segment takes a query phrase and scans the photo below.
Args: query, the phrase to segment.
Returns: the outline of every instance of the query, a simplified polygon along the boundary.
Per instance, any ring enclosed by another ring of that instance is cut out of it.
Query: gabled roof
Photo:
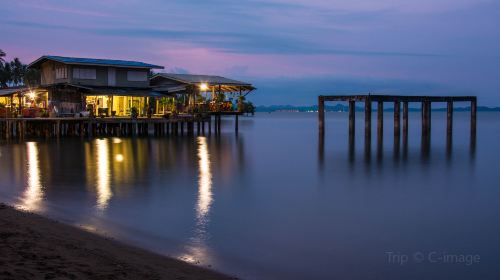
[[[153,76],[152,79],[160,77],[176,81],[187,84],[197,85],[202,83],[206,83],[210,86],[219,85],[238,86],[250,88],[253,88],[252,84],[248,83],[219,76],[205,75],[183,74],[164,73],[160,73]]]
[[[30,68],[38,68],[44,61],[50,60],[66,64],[75,65],[84,65],[103,66],[122,67],[129,68],[158,69],[162,69],[165,67],[136,61],[117,60],[107,59],[82,58],[70,57],[57,56],[53,56],[45,55],[36,60],[27,66]]]

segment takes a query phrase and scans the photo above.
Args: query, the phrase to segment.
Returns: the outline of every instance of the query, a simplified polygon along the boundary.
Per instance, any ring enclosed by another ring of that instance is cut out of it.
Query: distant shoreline
[[[0,202],[0,248],[2,253],[0,257],[1,268],[0,273],[0,278],[17,279],[127,279],[236,279],[208,269],[186,263],[176,259],[163,256],[118,242],[38,215],[17,210]]]
[[[318,105],[308,106],[278,105],[272,105],[268,106],[256,106],[256,112],[318,112]],[[348,112],[348,106],[340,104],[330,106],[325,106],[325,112]],[[500,107],[496,107],[478,106],[476,111],[487,112],[500,112]],[[454,112],[465,112],[470,111],[470,107],[458,107],[454,107]],[[411,112],[420,112],[421,108],[410,107],[409,110]],[[446,107],[433,108],[432,111],[447,111]],[[363,112],[365,108],[361,107],[356,107],[356,112]],[[393,108],[384,109],[384,112],[394,112]],[[372,109],[375,113],[376,108]]]

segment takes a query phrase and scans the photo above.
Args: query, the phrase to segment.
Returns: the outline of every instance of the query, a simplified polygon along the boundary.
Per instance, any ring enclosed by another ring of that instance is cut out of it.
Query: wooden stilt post
[[[430,120],[431,116],[430,115],[431,105],[430,101],[426,100],[424,101],[423,102],[423,107],[422,134],[422,154],[424,158],[427,158],[430,152]]]
[[[211,135],[212,129],[212,115],[209,115],[208,122],[208,131],[209,135]]]
[[[221,115],[219,115],[218,118],[218,123],[217,121],[218,130],[217,128],[219,135],[221,132]]]
[[[475,96],[471,102],[471,126],[470,145],[470,152],[472,156],[475,156],[476,146],[476,130],[477,110],[477,99]]]
[[[408,120],[409,106],[408,101],[404,101],[403,104],[403,157],[404,159],[407,157],[408,145]]]
[[[475,97],[471,102],[471,134],[475,136],[476,134],[476,129],[477,111],[477,100]]]
[[[350,100],[349,103],[349,137],[354,137],[355,133],[355,102],[354,100]]]
[[[371,138],[371,124],[372,106],[370,97],[367,97],[365,100],[365,136],[367,136]]]
[[[427,126],[430,134],[431,131],[431,127],[432,123],[431,124],[432,116],[431,118],[432,112],[432,103],[431,101],[427,101],[428,105],[426,106],[428,107],[427,114],[428,115],[427,120],[428,124]]]
[[[56,136],[58,139],[61,135],[61,125],[60,120],[57,120],[55,124],[56,125],[56,129],[55,134],[56,132]]]
[[[377,106],[377,161],[381,161],[383,157],[383,125],[384,127],[383,120],[383,115],[384,111],[383,107],[384,107],[383,101],[378,101]]]
[[[384,113],[383,104],[384,106],[383,101],[378,101],[377,106],[377,133],[379,138],[383,137],[383,111]]]
[[[239,116],[236,112],[235,119],[235,132],[237,133],[239,129]]]
[[[401,132],[400,125],[400,101],[398,100],[394,102],[394,157],[395,159],[399,159],[400,141],[400,130]]]
[[[11,138],[12,131],[11,127],[12,125],[12,121],[7,121],[6,128],[6,138],[9,139]]]
[[[92,129],[93,131],[93,127],[92,122],[90,119],[87,124],[87,135],[88,137],[92,137],[93,133]]]
[[[400,101],[395,101],[394,104],[394,134],[396,138],[396,135],[399,139],[400,131]]]
[[[349,145],[348,152],[349,160],[351,163],[354,162],[355,158],[355,139],[354,135],[349,135]],[[324,135],[319,135],[322,136]]]
[[[322,96],[318,96],[318,114],[319,128],[319,132],[320,134],[324,134],[325,129],[324,124],[325,117],[324,102],[324,97]]]
[[[214,126],[215,134],[218,134],[218,115],[214,115]]]
[[[453,121],[453,101],[447,101],[447,135],[452,135]]]
[[[451,101],[447,101],[447,124],[446,143],[446,155],[448,160],[451,159],[452,151],[452,139],[453,131],[452,133],[453,127],[453,101],[449,100]]]
[[[408,116],[409,106],[408,101],[404,101],[403,104],[403,140],[404,142],[406,138],[407,140],[408,132]]]
[[[429,116],[428,112],[429,110],[428,101],[423,101],[422,104],[422,134],[423,134],[427,133],[429,129],[428,125],[429,121]]]
[[[320,133],[319,132],[318,139],[318,156],[320,169],[322,172],[322,170],[324,163],[324,134]]]
[[[372,107],[371,99],[368,95],[365,100],[365,161],[368,162],[371,160],[371,119],[372,111],[371,109]]]
[[[22,139],[24,140],[26,133],[26,125],[27,125],[26,121],[23,121],[22,124],[22,133],[21,131]]]

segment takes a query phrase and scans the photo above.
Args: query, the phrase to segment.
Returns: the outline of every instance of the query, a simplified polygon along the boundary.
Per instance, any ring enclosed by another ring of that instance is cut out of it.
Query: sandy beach
[[[7,279],[236,279],[213,271],[127,245],[118,242],[35,214],[19,211],[4,204],[0,204],[0,279]]]

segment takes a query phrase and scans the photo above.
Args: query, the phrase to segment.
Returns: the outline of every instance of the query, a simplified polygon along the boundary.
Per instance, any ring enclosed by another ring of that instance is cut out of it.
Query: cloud
[[[179,67],[171,67],[173,68],[169,68],[166,72],[170,73],[183,74],[190,74],[189,70]]]
[[[50,24],[26,21],[6,20],[0,20],[0,24],[10,25],[22,28],[26,28],[47,29],[52,30],[56,29],[90,33],[103,36],[112,36],[154,39],[181,42],[187,41],[200,46],[206,46],[233,53],[274,54],[329,54],[359,56],[399,56],[422,57],[428,56],[435,57],[446,56],[442,54],[390,51],[353,50],[341,49],[330,49],[319,46],[313,46],[305,42],[284,36],[278,37],[255,33],[239,33],[208,31],[176,30],[148,28],[109,28],[81,27],[64,25]]]
[[[0,27],[3,36],[2,46],[8,53],[26,60],[44,53],[143,60],[161,64],[173,70],[182,69],[188,72],[226,75],[244,79],[257,79],[270,78],[287,80],[281,86],[290,88],[289,78],[302,82],[292,87],[307,88],[309,79],[316,77],[363,80],[367,79],[417,81],[454,87],[459,91],[473,92],[494,98],[494,89],[499,87],[500,68],[498,62],[500,55],[500,35],[497,31],[500,17],[500,2],[493,0],[385,0],[376,1],[356,0],[218,0],[206,1],[196,0],[174,1],[150,0],[65,1],[59,0],[22,1],[4,0]],[[408,89],[413,85],[403,83]]]
[[[317,77],[313,78],[300,78],[288,79],[284,78],[276,79],[254,79],[252,82],[257,85],[258,90],[250,96],[251,100],[258,105],[313,105],[317,104],[317,95],[330,95],[339,94],[339,95],[376,93],[383,94],[425,95],[465,95],[471,93],[467,91],[460,91],[453,87],[441,84],[422,81],[418,81],[391,79],[340,79],[325,77]]]

